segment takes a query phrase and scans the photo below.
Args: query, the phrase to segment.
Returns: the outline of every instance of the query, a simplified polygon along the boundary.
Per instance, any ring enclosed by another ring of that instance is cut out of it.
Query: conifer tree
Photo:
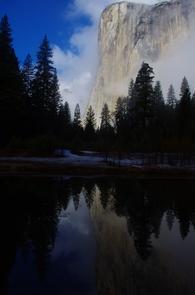
[[[176,106],[176,101],[177,103],[176,98],[175,91],[173,85],[171,84],[168,90],[167,97],[167,106],[168,106],[172,109],[174,109]]]
[[[71,138],[72,134],[71,133],[72,122],[71,121],[71,114],[68,102],[67,101],[64,103],[61,102],[61,103],[59,107],[58,118],[58,133],[61,139],[64,141],[68,142]]]
[[[113,141],[114,137],[114,131],[112,126],[111,117],[111,115],[107,104],[106,102],[103,106],[101,114],[101,121],[99,133],[100,141],[102,150],[106,153],[106,159],[108,155],[107,154],[108,151],[112,146]]]
[[[70,110],[69,103],[66,101],[64,105],[64,113],[65,123],[65,127],[68,128],[71,126],[71,114]]]
[[[78,105],[77,103],[74,111],[74,115],[72,127],[74,143],[77,145],[76,148],[78,148],[78,144],[80,144],[82,142],[83,136],[83,130],[81,116],[80,108],[79,104]]]
[[[85,128],[84,130],[85,134],[85,138],[87,142],[92,143],[94,141],[95,137],[95,131],[96,125],[95,114],[92,108],[92,106],[91,105],[88,109],[86,116],[85,123]]]
[[[133,123],[133,114],[135,105],[134,92],[134,81],[135,80],[131,79],[128,90],[127,105],[127,119],[129,127],[130,128],[132,127]]]
[[[152,107],[153,111],[153,115],[155,123],[155,124],[160,125],[158,124],[162,123],[164,110],[164,99],[162,90],[160,81],[156,81],[156,83],[154,87],[153,98]],[[158,126],[159,128],[161,127],[159,126]]]
[[[118,135],[123,131],[124,124],[126,119],[126,108],[124,102],[124,98],[120,97],[119,97],[116,103],[115,111],[114,116],[115,114],[115,125],[116,131]]]
[[[54,71],[52,79],[52,84],[50,98],[50,103],[49,101],[50,109],[51,113],[55,115],[58,113],[61,101],[61,96],[59,88],[59,83],[56,69],[54,67]]]
[[[77,131],[78,130],[82,129],[82,125],[81,118],[80,107],[78,103],[75,108],[74,113],[73,126],[75,130],[76,133]]]
[[[192,96],[191,103],[191,112],[192,124],[191,128],[192,126],[192,139],[194,144],[195,142],[195,91]]]
[[[161,85],[160,81],[156,81],[156,83],[154,87],[154,102],[156,105],[160,105],[164,104],[164,99]]]
[[[100,131],[108,133],[106,132],[110,132],[111,128],[112,128],[111,125],[111,115],[107,104],[106,102],[103,106],[101,114],[101,120]]]
[[[57,111],[59,110],[60,102],[60,98],[58,82],[56,70],[53,66],[53,59],[52,61],[53,53],[46,35],[40,46],[37,56],[37,61],[35,69],[35,77],[33,81],[32,94],[32,103],[35,116],[35,121],[37,125],[36,128],[36,133],[47,133],[53,130],[53,124],[54,126],[53,118],[57,116]]]
[[[25,93],[30,99],[32,96],[32,84],[34,77],[34,69],[31,55],[29,54],[28,54],[24,62],[22,70],[22,76],[25,89]]]
[[[134,81],[135,80],[131,79],[128,90],[128,97],[130,101],[133,97],[134,82]]]
[[[190,125],[191,117],[191,94],[189,85],[187,80],[185,76],[182,81],[180,93],[180,99],[178,107],[178,115],[179,123],[178,121],[179,127],[179,133],[180,137],[183,137],[189,134]]]
[[[45,111],[49,110],[50,106],[50,98],[51,92],[53,85],[53,75],[54,71],[52,57],[53,57],[52,50],[50,46],[48,41],[47,36],[45,36],[40,46],[37,56],[37,63],[35,69],[36,69],[35,78],[33,84],[33,101],[35,109],[36,109],[43,113]]]
[[[135,119],[137,123],[140,127],[141,129],[145,129],[148,125],[149,123],[149,119],[151,118],[153,98],[153,83],[154,75],[153,70],[147,63],[143,63],[140,70],[139,71],[135,81],[134,87],[135,103]]]
[[[24,121],[25,105],[24,92],[21,73],[19,67],[18,61],[13,47],[12,42],[11,30],[7,16],[5,15],[0,22],[0,144],[2,145],[8,143],[12,137],[23,136],[24,130]]]
[[[163,136],[164,121],[165,121],[164,117],[165,113],[164,104],[164,99],[160,81],[156,81],[154,88],[153,96],[152,109],[151,127],[149,133],[151,146],[153,145],[157,150],[159,147],[160,141]]]
[[[172,84],[171,84],[168,90],[166,103],[165,108],[164,120],[165,124],[165,131],[167,143],[168,144],[173,141],[174,138],[177,138],[176,134],[177,132],[177,126],[176,111],[177,102],[174,88]]]

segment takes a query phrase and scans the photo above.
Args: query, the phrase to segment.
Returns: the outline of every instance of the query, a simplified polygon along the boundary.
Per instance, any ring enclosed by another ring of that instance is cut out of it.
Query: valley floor
[[[132,155],[127,158],[116,156],[106,156],[94,152],[84,151],[79,154],[73,153],[68,150],[56,150],[56,157],[24,157],[20,156],[10,157],[0,157],[0,174],[29,174],[42,175],[46,174],[53,175],[110,175],[136,175],[140,176],[145,175],[164,176],[195,176],[195,165],[194,161],[185,160],[181,165],[181,161],[177,162],[173,161],[175,157],[172,157],[172,163],[168,163],[167,157],[162,161],[152,159],[150,163],[151,157],[142,157],[137,154]]]

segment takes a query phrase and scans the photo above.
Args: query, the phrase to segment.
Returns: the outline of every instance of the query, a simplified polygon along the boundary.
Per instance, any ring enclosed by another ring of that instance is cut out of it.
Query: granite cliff
[[[128,84],[131,78],[135,78],[142,62],[145,61],[151,64],[162,62],[171,49],[173,45],[180,40],[184,40],[192,30],[191,20],[195,14],[195,0],[173,0],[168,2],[164,2],[154,5],[148,5],[125,2],[116,3],[109,6],[103,11],[100,21],[99,30],[99,66],[94,86],[92,90],[89,105],[92,105],[96,113],[98,124],[99,122],[103,104],[107,102],[111,111],[113,111],[116,101],[118,97],[127,95]],[[178,46],[173,50],[177,50]]]

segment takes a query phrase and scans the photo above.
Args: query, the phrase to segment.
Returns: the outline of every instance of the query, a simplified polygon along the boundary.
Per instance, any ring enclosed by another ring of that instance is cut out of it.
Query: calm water
[[[195,180],[142,180],[106,178],[91,179],[67,178],[6,178],[0,178],[1,201],[0,212],[0,231],[1,235],[0,252],[0,293],[12,295],[66,294],[70,295],[93,294],[107,295],[146,294],[164,295],[195,294]]]

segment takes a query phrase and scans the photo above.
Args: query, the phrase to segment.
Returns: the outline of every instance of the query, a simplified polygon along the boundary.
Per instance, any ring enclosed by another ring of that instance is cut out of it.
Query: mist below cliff
[[[187,78],[192,92],[195,92],[195,70],[194,59],[195,37],[195,23],[191,25],[191,30],[187,36],[183,38],[180,38],[171,44],[166,53],[160,60],[152,64],[155,74],[156,80],[161,80],[164,95],[166,99],[167,90],[171,82],[175,89],[178,97],[180,90],[181,82],[184,76]]]

